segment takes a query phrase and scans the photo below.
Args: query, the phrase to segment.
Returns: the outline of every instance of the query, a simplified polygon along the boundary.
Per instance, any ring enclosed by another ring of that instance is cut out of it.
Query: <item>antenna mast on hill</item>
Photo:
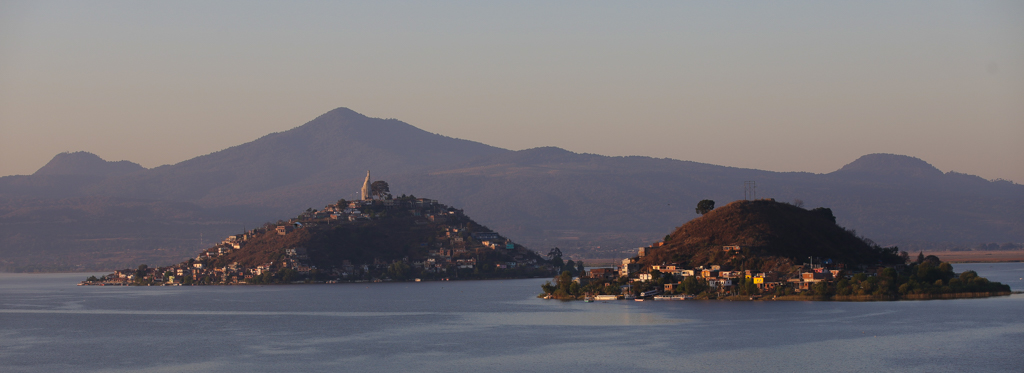
[[[752,200],[756,199],[756,185],[755,181],[744,181],[744,200]]]

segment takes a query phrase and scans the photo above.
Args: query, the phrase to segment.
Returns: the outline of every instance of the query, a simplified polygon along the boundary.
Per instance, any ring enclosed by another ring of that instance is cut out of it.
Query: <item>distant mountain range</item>
[[[375,179],[389,182],[393,194],[427,195],[465,211],[480,222],[537,251],[556,246],[574,257],[616,257],[662,238],[665,233],[698,216],[693,210],[700,199],[713,199],[721,205],[744,198],[744,181],[756,181],[756,197],[832,209],[839,224],[884,246],[897,245],[907,250],[964,248],[981,243],[1024,243],[1024,186],[952,172],[944,173],[922,160],[904,155],[868,154],[829,174],[763,171],[640,156],[618,157],[574,153],[553,147],[514,151],[431,133],[394,119],[370,118],[341,107],[296,128],[175,164],[148,169],[128,161],[108,162],[87,152],[61,153],[33,175],[0,176],[0,269],[17,270],[111,269],[144,262],[153,265],[173,263],[198,252],[201,239],[210,242],[308,207],[318,208],[342,198],[356,199],[367,169]]]

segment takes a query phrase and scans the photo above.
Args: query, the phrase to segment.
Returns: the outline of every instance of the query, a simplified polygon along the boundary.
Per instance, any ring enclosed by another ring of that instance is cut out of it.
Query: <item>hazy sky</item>
[[[130,160],[148,167],[171,164],[298,126],[329,110],[343,106],[372,117],[396,118],[425,130],[515,150],[543,146],[608,155],[643,155],[779,171],[830,172],[867,153],[885,152],[918,156],[939,168],[1024,183],[1024,1],[776,2],[480,2],[332,2],[177,1],[0,1],[0,175],[31,174],[59,152],[85,150],[109,160]]]

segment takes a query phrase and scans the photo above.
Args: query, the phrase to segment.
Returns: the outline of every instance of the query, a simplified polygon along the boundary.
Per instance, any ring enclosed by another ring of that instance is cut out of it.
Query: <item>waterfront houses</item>
[[[960,289],[980,289],[994,294],[1009,291],[995,285],[989,286],[987,280],[976,279],[974,273],[954,274],[949,263],[941,263],[937,258],[919,259],[913,272],[907,265],[885,266],[862,265],[852,268],[827,260],[816,260],[793,266],[788,271],[774,272],[763,272],[749,269],[737,270],[716,265],[710,265],[688,268],[681,264],[667,263],[643,266],[638,265],[639,256],[622,260],[622,267],[592,268],[573,278],[576,288],[564,289],[551,285],[544,287],[548,297],[558,299],[586,297],[604,300],[657,297],[652,299],[663,300],[692,299],[696,296],[707,298],[730,298],[740,296],[758,299],[764,296],[811,296],[828,298],[837,297],[873,297],[872,299],[896,299],[902,296],[931,296]],[[942,282],[944,288],[933,288],[924,293],[913,288],[915,275],[937,285]],[[723,252],[735,253],[740,251],[740,246],[723,246]],[[659,244],[639,250],[639,255],[648,254]],[[961,276],[972,279],[973,285],[966,285]],[[555,282],[560,284],[565,282],[556,277]]]

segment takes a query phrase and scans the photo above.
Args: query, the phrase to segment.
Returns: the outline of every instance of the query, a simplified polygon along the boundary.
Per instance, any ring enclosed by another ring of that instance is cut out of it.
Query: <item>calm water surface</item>
[[[544,280],[222,287],[79,287],[73,285],[90,274],[0,274],[0,372],[44,372],[67,371],[106,372],[149,371],[165,372],[398,371],[436,372],[573,371],[601,372],[652,371],[817,371],[1024,372],[1024,295],[983,299],[852,303],[838,302],[560,302],[535,299]],[[1024,290],[1024,263],[954,265],[957,271],[971,269],[988,278],[1010,284],[1014,290]]]

